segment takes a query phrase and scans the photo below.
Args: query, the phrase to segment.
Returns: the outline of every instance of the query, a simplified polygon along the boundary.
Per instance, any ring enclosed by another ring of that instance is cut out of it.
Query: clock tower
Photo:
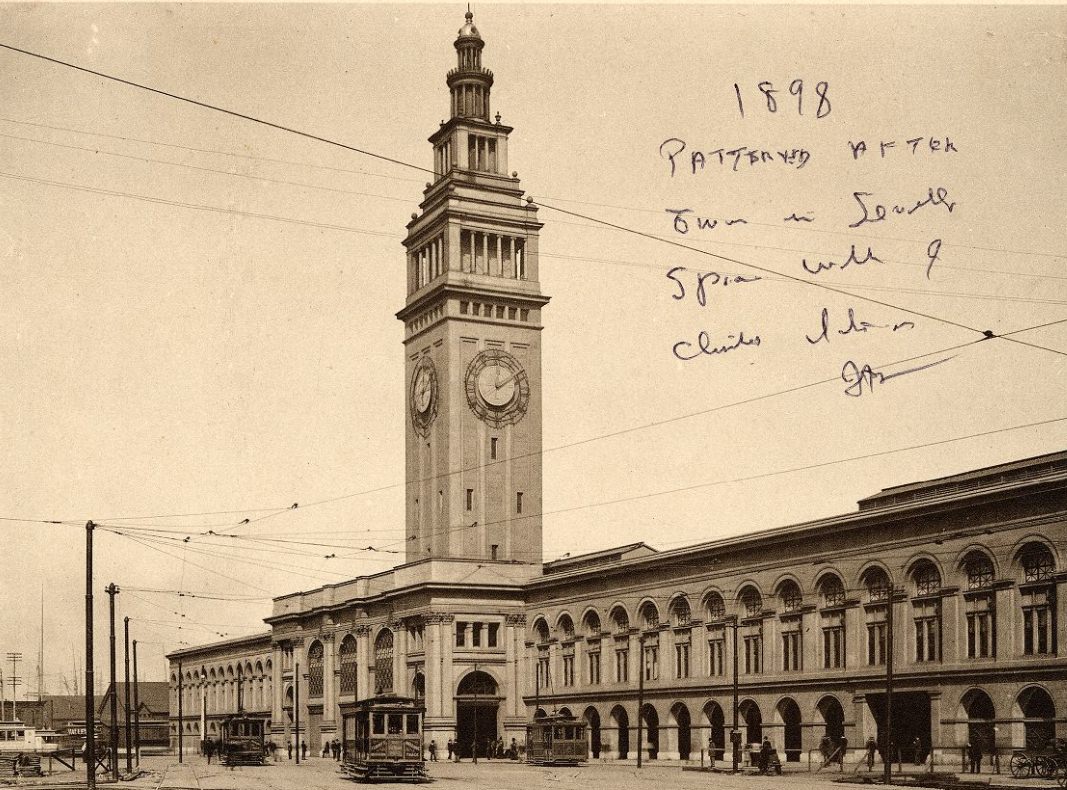
[[[434,180],[426,186],[420,208],[407,226],[407,300],[397,316],[405,325],[406,427],[406,558],[409,563],[427,558],[542,563],[541,309],[550,300],[540,293],[538,278],[538,223],[536,207],[525,201],[516,173],[508,173],[508,138],[512,129],[489,115],[493,73],[481,66],[483,42],[469,10],[455,43],[459,64],[446,75],[451,97],[451,116],[429,139],[434,151]]]

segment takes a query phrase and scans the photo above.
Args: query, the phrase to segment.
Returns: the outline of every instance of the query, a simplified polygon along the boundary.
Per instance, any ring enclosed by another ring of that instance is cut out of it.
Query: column
[[[370,687],[369,672],[370,654],[370,641],[371,627],[366,624],[355,625],[354,631],[357,645],[357,689],[356,698],[360,699],[373,696],[374,689]]]
[[[407,633],[404,623],[400,621],[394,621],[388,624],[394,636],[393,665],[393,688],[395,695],[410,696],[412,692],[407,677]]]
[[[272,722],[277,725],[283,721],[283,704],[284,692],[282,678],[282,651],[279,643],[272,643],[271,676],[272,690],[271,713]],[[213,689],[209,699],[213,712],[215,705],[215,695]]]
[[[455,688],[453,658],[453,636],[452,631],[454,616],[450,614],[441,615],[442,623],[442,630],[445,638],[441,641],[441,678],[440,685],[441,715],[455,721],[455,711],[454,696]]]
[[[846,654],[845,667],[851,669],[858,669],[866,666],[866,628],[861,607],[857,606],[851,606],[845,610],[845,646]]]
[[[506,675],[508,686],[508,699],[506,705],[507,715],[525,718],[525,706],[523,698],[526,687],[524,669],[526,665],[526,658],[523,649],[523,640],[525,632],[526,618],[524,614],[514,614],[505,616],[506,660],[507,664]]]
[[[323,722],[331,722],[336,720],[337,689],[335,685],[337,678],[335,677],[336,653],[335,635],[331,633],[323,635],[322,642],[324,650],[323,669]]]
[[[458,271],[461,269],[461,256],[462,230],[459,225],[449,223],[444,234],[445,241],[443,254],[444,270]]]

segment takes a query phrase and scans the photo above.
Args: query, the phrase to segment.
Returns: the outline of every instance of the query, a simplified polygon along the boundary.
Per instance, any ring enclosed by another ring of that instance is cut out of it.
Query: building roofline
[[[251,644],[265,639],[269,644],[272,634],[271,630],[247,636],[230,638],[204,644],[204,645],[181,648],[166,654],[165,658],[169,660],[193,654],[198,655],[205,651],[228,647],[234,647],[245,644]]]

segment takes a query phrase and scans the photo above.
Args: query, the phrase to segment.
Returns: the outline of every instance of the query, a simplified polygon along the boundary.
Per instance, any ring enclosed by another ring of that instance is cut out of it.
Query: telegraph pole
[[[139,768],[140,735],[139,724],[139,699],[138,682],[137,659],[137,639],[132,641],[133,659],[133,686],[134,748],[137,768]]]
[[[300,753],[300,711],[299,707],[300,703],[299,692],[299,662],[294,663],[294,671],[293,675],[294,681],[294,706],[295,728],[295,739],[294,750],[296,754],[296,763],[300,764],[301,760]]]
[[[95,790],[96,751],[95,746],[94,665],[93,630],[93,534],[94,524],[90,519],[86,524],[86,590],[85,599],[86,603],[85,622],[85,709],[86,739],[85,762],[87,774],[87,790]]]
[[[184,731],[183,714],[183,704],[184,700],[182,663],[179,658],[178,665],[178,754],[179,763],[183,763],[183,735]]]
[[[127,615],[124,619],[124,657],[125,665],[124,698],[125,726],[124,742],[126,750],[126,767],[127,773],[132,773],[131,724],[130,693],[130,650],[129,627],[129,619]]]
[[[11,661],[12,669],[8,682],[12,689],[12,720],[17,720],[16,702],[17,694],[17,688],[21,683],[21,678],[17,673],[17,664],[21,661],[23,656],[21,652],[8,652],[6,655],[7,659]]]
[[[732,619],[732,636],[733,642],[732,649],[733,679],[732,683],[733,699],[733,709],[731,739],[732,763],[732,773],[736,774],[739,769],[740,747],[739,736],[739,695],[738,672],[738,647],[737,642],[738,620],[736,614]]]
[[[639,674],[639,680],[637,714],[637,767],[642,768],[642,760],[643,704],[645,661],[644,649],[645,643],[645,636],[643,632],[639,638],[639,660],[638,664]]]
[[[120,590],[112,581],[105,590],[109,596],[110,629],[109,634],[110,656],[110,684],[112,694],[110,704],[111,731],[110,736],[110,768],[113,781],[118,781],[118,724],[117,701],[116,658],[115,627],[115,596]]]
[[[886,698],[885,733],[883,759],[884,771],[884,782],[887,786],[891,782],[892,764],[892,710],[893,694],[894,616],[894,600],[895,589],[891,584],[888,592],[886,622]]]

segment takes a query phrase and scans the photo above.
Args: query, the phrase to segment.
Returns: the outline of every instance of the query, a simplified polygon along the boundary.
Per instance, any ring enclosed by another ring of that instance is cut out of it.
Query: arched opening
[[[801,758],[802,746],[802,719],[799,707],[792,698],[784,698],[777,704],[777,713],[781,720],[783,727],[783,749],[785,753],[787,762],[799,762]]]
[[[739,704],[739,713],[745,729],[743,741],[757,751],[762,744],[763,737],[762,724],[762,714],[757,704],[752,700],[745,700]]]
[[[675,743],[670,751],[677,752],[679,760],[690,760],[692,749],[691,716],[687,706],[681,703],[677,703],[672,708],[670,714],[670,725],[673,731]]]
[[[960,705],[967,720],[967,739],[969,743],[979,746],[982,754],[991,754],[995,741],[995,710],[991,699],[987,693],[980,689],[971,689],[962,696]]]
[[[713,701],[709,701],[703,708],[705,724],[709,734],[708,750],[715,760],[724,760],[725,748],[725,717],[721,706]]]
[[[599,759],[602,746],[601,735],[601,720],[598,712],[594,707],[589,707],[584,711],[583,718],[587,726],[587,730],[589,746],[590,751],[594,759]]]
[[[352,635],[347,635],[342,641],[339,651],[340,677],[340,696],[357,697],[357,641]]]
[[[589,610],[583,619],[583,623],[586,636],[593,637],[598,637],[601,635],[602,627],[600,618],[598,614],[595,610]]]
[[[308,691],[308,697],[322,697],[324,689],[324,677],[323,673],[324,661],[324,649],[321,642],[315,640],[309,648],[307,653]]]
[[[616,706],[611,713],[611,718],[612,728],[616,731],[616,736],[617,755],[618,759],[627,759],[630,751],[629,742],[629,722],[628,715],[625,709],[620,706]]]
[[[534,713],[534,720],[536,721],[541,720],[547,718],[547,713],[541,708],[537,708]]]
[[[392,632],[388,629],[383,629],[376,638],[375,645],[374,682],[375,694],[391,694],[393,690],[393,660],[394,638]]]
[[[641,711],[641,717],[643,725],[642,743],[647,759],[654,760],[658,758],[659,750],[659,724],[658,713],[652,705],[646,703]]]
[[[498,716],[501,699],[497,684],[493,677],[484,671],[473,671],[461,678],[456,695],[458,749],[461,757],[471,757],[476,753],[480,758],[487,754],[487,745],[499,738]]]
[[[677,627],[685,627],[690,625],[692,618],[691,608],[688,599],[683,595],[678,595],[670,604],[669,613],[672,626]]]
[[[1020,693],[1017,699],[1017,704],[1024,719],[1024,741],[1026,749],[1038,751],[1044,748],[1055,736],[1055,706],[1049,693],[1040,687],[1033,686],[1025,689]]]
[[[837,763],[842,762],[847,745],[847,741],[845,737],[844,712],[839,700],[831,695],[821,698],[817,706],[817,710],[824,723],[824,729],[820,739],[820,751],[824,764]]]

